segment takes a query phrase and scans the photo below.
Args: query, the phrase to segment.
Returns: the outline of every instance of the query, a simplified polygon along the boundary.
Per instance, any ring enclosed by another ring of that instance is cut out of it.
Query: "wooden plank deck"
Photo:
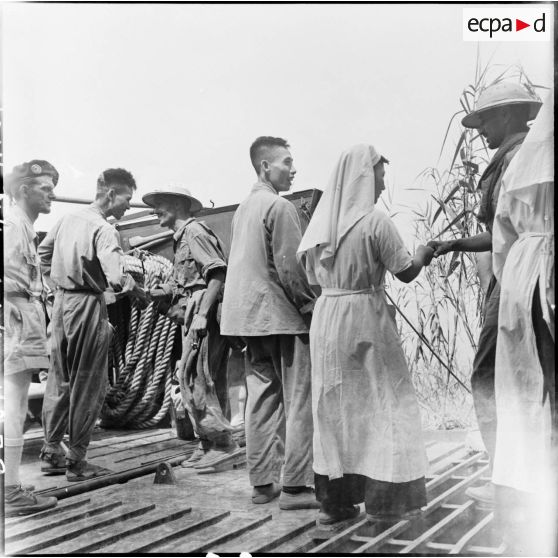
[[[177,438],[174,430],[170,428],[163,428],[138,431],[122,430],[107,430],[96,428],[88,451],[87,460],[93,464],[101,466],[114,473],[122,473],[150,464],[155,466],[157,463],[172,459],[178,460],[187,458],[193,451],[195,447],[195,442],[181,440]],[[45,475],[41,473],[39,455],[43,439],[41,430],[35,429],[26,435],[24,451],[20,475],[24,483],[33,485],[39,494],[55,494],[69,487],[75,488],[78,483],[69,483],[64,475]]]
[[[57,508],[31,516],[8,519],[6,523],[6,553],[10,555],[27,554],[150,554],[192,553],[204,556],[208,552],[240,554],[243,550],[253,553],[337,553],[344,552],[371,553],[497,555],[505,551],[493,534],[493,515],[489,512],[477,510],[465,493],[467,487],[479,482],[486,473],[486,462],[482,454],[473,452],[465,446],[465,432],[432,432],[425,435],[430,467],[427,480],[428,506],[418,521],[404,521],[382,528],[368,522],[363,514],[325,534],[316,528],[317,510],[281,511],[275,501],[265,505],[252,505],[247,472],[242,468],[209,475],[199,475],[192,469],[173,467],[176,484],[153,484],[154,473],[134,478],[123,484],[116,484],[61,499]],[[177,439],[170,428],[142,432],[98,431],[91,446],[89,461],[121,472],[151,460],[162,460],[181,451],[186,457],[193,449],[195,444]],[[67,484],[64,477],[40,476],[36,445],[33,441],[26,446],[24,475],[34,469],[37,489],[46,493]]]

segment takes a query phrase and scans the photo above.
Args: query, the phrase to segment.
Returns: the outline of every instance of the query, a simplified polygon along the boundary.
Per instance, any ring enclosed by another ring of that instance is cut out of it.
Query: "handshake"
[[[420,245],[417,249],[416,255],[421,261],[423,266],[428,266],[434,256],[436,258],[453,250],[452,241],[429,241],[426,246]]]

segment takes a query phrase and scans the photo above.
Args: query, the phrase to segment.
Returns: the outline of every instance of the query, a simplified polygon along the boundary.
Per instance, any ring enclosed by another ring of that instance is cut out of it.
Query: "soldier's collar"
[[[173,236],[174,241],[179,241],[180,239],[183,235],[186,228],[191,222],[195,221],[195,217],[191,217],[178,229],[177,229]]]

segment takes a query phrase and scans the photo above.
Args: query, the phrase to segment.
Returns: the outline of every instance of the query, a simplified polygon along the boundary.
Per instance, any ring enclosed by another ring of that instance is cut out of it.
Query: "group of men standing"
[[[312,489],[312,422],[308,328],[315,294],[309,286],[304,271],[295,258],[301,238],[300,222],[295,207],[277,193],[289,190],[296,172],[287,142],[279,138],[260,137],[252,145],[250,155],[258,180],[247,199],[239,205],[233,220],[229,260],[227,265],[221,241],[206,225],[193,217],[202,204],[184,188],[170,187],[145,194],[142,201],[153,207],[161,225],[174,229],[174,266],[170,282],[148,293],[169,316],[178,316],[183,328],[183,348],[178,373],[183,401],[200,441],[197,450],[181,465],[208,473],[218,464],[232,466],[244,453],[232,438],[233,429],[226,417],[228,401],[226,371],[229,343],[244,347],[247,354],[246,454],[250,481],[253,487],[252,501],[257,504],[267,503],[279,495],[279,504],[282,509],[318,508]],[[278,483],[283,472],[282,488]]]
[[[312,427],[308,330],[314,295],[295,256],[301,237],[300,223],[294,206],[277,194],[290,188],[295,172],[287,141],[263,136],[254,142],[250,155],[259,180],[234,217],[229,266],[220,239],[203,223],[193,217],[203,206],[186,188],[170,187],[145,194],[143,201],[154,208],[162,226],[172,228],[175,253],[171,278],[145,293],[125,271],[117,232],[106,218],[122,218],[136,188],[134,177],[125,169],[107,169],[98,178],[96,200],[85,209],[65,215],[39,243],[33,224],[40,213],[49,213],[59,172],[47,161],[33,160],[16,167],[6,179],[6,191],[12,203],[6,210],[5,242],[6,316],[5,400],[6,404],[6,515],[22,515],[54,507],[57,499],[33,494],[33,487],[22,485],[19,477],[28,389],[34,372],[49,369],[43,408],[45,440],[40,456],[42,473],[49,475],[64,474],[69,482],[90,479],[107,471],[86,461],[87,448],[105,397],[111,328],[108,321],[105,292],[110,289],[117,297],[133,296],[143,305],[152,300],[160,311],[182,325],[183,353],[177,368],[182,398],[200,442],[198,448],[182,465],[207,472],[224,460],[231,466],[244,455],[231,435],[234,429],[227,419],[228,401],[226,366],[231,344],[244,344],[248,356],[246,424],[248,465],[255,503],[266,503],[279,495],[282,509],[318,508],[312,489]],[[51,318],[51,352],[47,351],[44,301],[48,292],[55,294]],[[61,441],[68,432],[69,446],[65,452]],[[279,482],[283,472],[282,492]]]
[[[5,326],[4,386],[6,447],[5,516],[29,514],[56,506],[56,498],[35,495],[31,486],[20,484],[19,473],[23,444],[23,430],[27,407],[27,394],[33,374],[41,370],[49,369],[43,406],[44,444],[40,454],[41,470],[44,474],[65,474],[70,482],[90,479],[107,471],[85,461],[87,449],[104,400],[108,379],[107,372],[111,330],[108,318],[104,292],[110,289],[119,296],[129,294],[146,301],[145,294],[123,270],[123,255],[117,231],[106,221],[109,216],[119,220],[126,211],[136,186],[133,176],[123,169],[108,169],[98,177],[95,201],[85,209],[65,215],[49,232],[40,245],[33,224],[41,213],[49,213],[60,174],[47,160],[33,160],[16,167],[5,179],[5,191],[12,203],[5,210],[4,246],[5,304],[4,322]],[[45,305],[47,293],[55,293],[51,316],[51,351],[47,350]],[[61,445],[66,432],[69,436],[68,452]]]
[[[259,180],[234,214],[228,264],[220,238],[194,216],[203,206],[186,188],[176,187],[155,190],[142,197],[164,226],[174,230],[174,260],[170,281],[145,293],[122,268],[123,255],[115,229],[106,221],[108,217],[122,218],[136,187],[132,174],[122,169],[109,169],[99,176],[96,201],[86,209],[62,217],[38,247],[33,225],[39,213],[48,213],[59,174],[49,162],[34,160],[15,168],[6,185],[14,204],[6,218],[6,393],[6,507],[8,515],[29,513],[55,505],[55,499],[40,497],[21,485],[17,472],[21,457],[23,422],[27,390],[34,370],[49,368],[44,405],[45,444],[41,453],[41,470],[47,474],[65,473],[69,482],[86,479],[103,473],[85,460],[89,440],[104,399],[110,331],[103,292],[109,288],[119,294],[137,297],[143,304],[153,300],[160,311],[181,324],[183,348],[178,370],[182,398],[199,440],[199,447],[182,465],[206,472],[224,461],[231,465],[243,454],[232,436],[233,428],[227,419],[228,403],[226,368],[230,343],[246,348],[246,457],[254,504],[264,504],[278,497],[281,509],[320,508],[312,488],[314,477],[312,451],[313,432],[309,327],[317,294],[296,257],[302,236],[296,208],[278,194],[290,189],[296,172],[287,141],[263,135],[252,144],[249,157]],[[518,84],[499,83],[482,92],[476,110],[463,118],[463,126],[479,129],[490,149],[498,150],[479,181],[483,193],[479,218],[488,230],[474,237],[428,243],[436,257],[451,251],[491,252],[492,234],[502,177],[528,132],[527,122],[535,117],[541,105]],[[491,278],[472,379],[474,402],[479,425],[492,465],[496,450],[496,422],[495,375],[500,286],[495,276]],[[555,412],[553,376],[550,371],[548,353],[555,338],[545,334],[545,321],[539,317],[535,326],[544,382],[544,394]],[[52,317],[52,348],[49,366],[44,335],[44,313],[41,306],[42,276],[55,295]],[[469,496],[488,505],[494,504],[494,484],[469,489]],[[65,455],[60,444],[67,429],[69,433],[69,451]]]

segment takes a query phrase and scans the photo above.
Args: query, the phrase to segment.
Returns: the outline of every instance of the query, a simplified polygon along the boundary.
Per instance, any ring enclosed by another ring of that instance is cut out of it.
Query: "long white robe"
[[[420,412],[408,368],[394,320],[389,313],[383,288],[386,269],[396,274],[411,265],[411,258],[391,220],[378,209],[374,209],[359,220],[338,245],[333,264],[325,268],[319,258],[319,249],[307,250],[306,265],[310,283],[322,285],[323,293],[316,303],[310,331],[314,433],[314,472],[335,479],[349,473],[360,474],[376,480],[391,482],[407,482],[424,476],[427,462],[422,435]]]
[[[520,150],[510,164],[503,178],[493,232],[493,268],[501,287],[498,334],[495,371],[495,384],[498,425],[493,480],[497,484],[532,493],[548,490],[551,434],[551,418],[548,398],[543,406],[543,374],[538,355],[532,320],[532,305],[535,288],[538,283],[544,319],[554,337],[554,245],[553,118],[551,105],[545,104]]]

